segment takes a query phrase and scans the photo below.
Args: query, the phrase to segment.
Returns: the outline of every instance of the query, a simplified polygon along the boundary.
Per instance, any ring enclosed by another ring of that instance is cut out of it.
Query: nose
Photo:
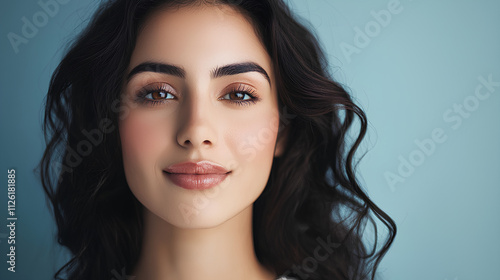
[[[177,134],[177,143],[182,147],[186,148],[199,149],[211,147],[216,143],[217,139],[216,129],[214,120],[214,115],[209,113],[212,108],[208,108],[213,105],[208,99],[208,97],[199,96],[202,94],[196,95],[193,93],[186,96],[180,105],[178,129]]]

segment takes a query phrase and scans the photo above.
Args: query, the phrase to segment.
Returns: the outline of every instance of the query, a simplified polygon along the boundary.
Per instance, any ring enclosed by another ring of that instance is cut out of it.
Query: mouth
[[[204,161],[194,162],[186,162],[172,165],[162,171],[170,181],[176,185],[185,189],[198,190],[209,189],[219,184],[227,178],[232,171],[229,171],[221,165],[205,160]]]
[[[164,171],[164,173],[170,181],[176,185],[185,189],[198,190],[208,189],[214,187],[219,184],[227,178],[231,172],[215,174],[215,173],[200,174],[178,173],[171,173]]]

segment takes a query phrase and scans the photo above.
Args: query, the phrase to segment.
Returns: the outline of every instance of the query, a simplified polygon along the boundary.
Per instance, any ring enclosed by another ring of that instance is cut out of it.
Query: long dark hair
[[[40,177],[58,227],[58,243],[68,248],[73,256],[53,277],[60,278],[63,272],[68,279],[109,279],[117,275],[130,274],[137,262],[143,238],[142,206],[129,189],[125,178],[118,129],[119,114],[127,110],[119,104],[122,83],[140,28],[148,16],[160,7],[209,3],[230,5],[249,17],[273,62],[281,116],[279,133],[287,133],[285,150],[281,156],[274,159],[268,183],[262,194],[254,204],[253,227],[255,251],[260,262],[275,273],[303,279],[374,279],[378,265],[394,240],[396,229],[394,221],[370,200],[357,181],[355,173],[355,154],[366,132],[367,122],[365,114],[352,100],[349,93],[328,74],[328,63],[317,39],[291,12],[283,0],[232,0],[204,1],[117,0],[104,2],[98,9],[89,25],[72,44],[52,76],[45,104],[44,129],[47,145],[39,165]],[[381,247],[377,245],[377,224],[374,217],[387,229],[387,236]],[[364,234],[368,221],[374,226],[374,242],[367,242]],[[353,132],[349,129],[357,120],[359,129]],[[323,248],[321,256],[318,248]]]

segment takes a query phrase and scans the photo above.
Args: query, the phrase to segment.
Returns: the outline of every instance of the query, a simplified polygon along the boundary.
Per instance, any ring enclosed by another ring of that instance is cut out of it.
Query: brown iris
[[[151,94],[151,98],[155,100],[161,99],[165,99],[165,98],[167,95],[168,94],[162,91],[155,91],[150,93]]]

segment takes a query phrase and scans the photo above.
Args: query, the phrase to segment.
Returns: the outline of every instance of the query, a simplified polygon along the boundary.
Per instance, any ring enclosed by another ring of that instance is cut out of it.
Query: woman
[[[376,206],[361,189],[355,177],[353,157],[366,131],[366,118],[362,110],[352,102],[348,93],[326,73],[327,64],[316,38],[294,18],[282,0],[171,1],[120,0],[103,3],[87,28],[73,44],[54,73],[48,91],[44,121],[48,144],[40,164],[42,184],[52,204],[58,228],[58,242],[70,250],[74,257],[56,273],[55,278],[65,271],[69,279],[122,279],[134,276],[138,279],[340,279],[374,279],[377,266],[395,238],[396,226],[392,219]],[[364,244],[363,231],[368,220],[373,223],[373,214],[388,228],[388,238],[380,248],[375,244]],[[354,143],[346,143],[348,131],[356,116],[362,124]]]

